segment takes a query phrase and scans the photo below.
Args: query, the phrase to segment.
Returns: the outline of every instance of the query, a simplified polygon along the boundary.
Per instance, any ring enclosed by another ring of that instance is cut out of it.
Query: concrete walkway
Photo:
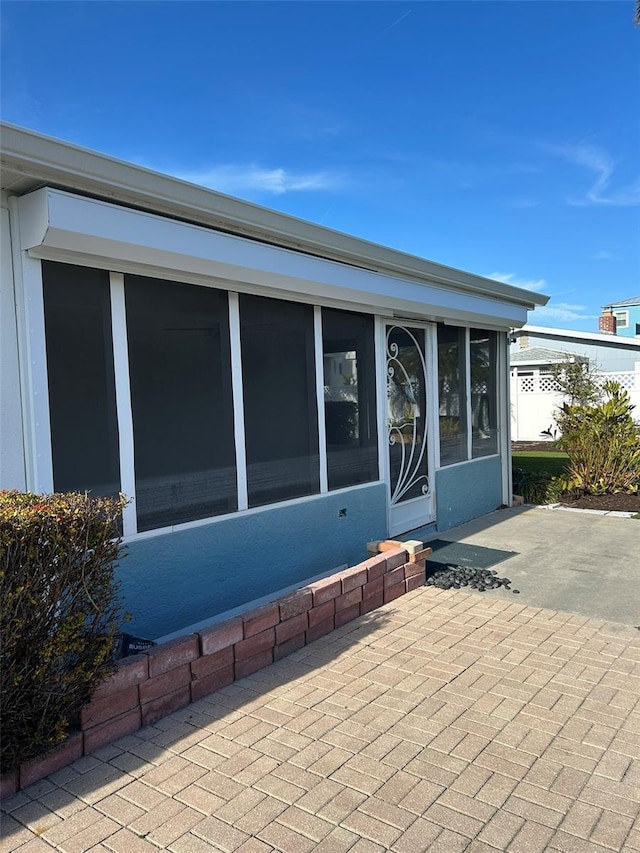
[[[527,604],[640,626],[640,520],[618,517],[591,511],[555,510],[526,507],[496,512],[438,535],[442,538],[507,551],[515,551],[518,555],[493,566],[500,576],[510,577],[513,588],[520,589],[520,600]],[[510,600],[514,597],[508,590],[497,590],[490,595]]]
[[[66,853],[139,853],[161,849],[179,853],[212,851],[354,853],[440,851],[447,853],[640,851],[640,634],[636,627],[534,606],[524,588],[520,596],[495,591],[482,594],[423,587],[347,625],[276,664],[79,761],[16,795],[4,804],[2,853],[60,850]],[[533,578],[579,542],[551,542],[565,524],[578,525],[573,535],[585,538],[595,521],[556,520],[557,513],[539,510],[502,513],[445,536],[521,552],[498,569],[513,578],[517,564]],[[638,521],[609,519],[599,536],[637,539]],[[538,543],[548,545],[537,566],[532,560]],[[535,520],[539,531],[521,536]]]

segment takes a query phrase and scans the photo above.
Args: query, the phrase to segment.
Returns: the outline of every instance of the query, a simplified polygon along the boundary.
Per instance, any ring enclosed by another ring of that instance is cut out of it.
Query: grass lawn
[[[548,472],[555,476],[563,474],[568,460],[568,455],[562,451],[513,451],[513,467],[535,473],[543,471]]]

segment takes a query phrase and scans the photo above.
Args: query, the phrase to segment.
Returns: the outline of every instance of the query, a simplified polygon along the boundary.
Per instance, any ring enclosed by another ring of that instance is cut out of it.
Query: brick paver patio
[[[4,804],[2,853],[60,850],[66,853],[140,853],[162,849],[180,853],[212,851],[307,853],[373,853],[377,851],[450,853],[640,851],[640,634],[635,628],[538,608],[491,596],[421,588],[313,643],[289,657],[58,772],[19,793]]]

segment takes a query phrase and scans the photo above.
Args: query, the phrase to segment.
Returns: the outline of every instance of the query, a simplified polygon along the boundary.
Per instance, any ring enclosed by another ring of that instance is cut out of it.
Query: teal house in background
[[[121,520],[128,553],[117,569],[134,634],[154,639],[200,627],[229,611],[365,559],[367,541],[402,535],[423,539],[511,502],[508,337],[546,297],[359,239],[10,125],[1,126],[0,487],[42,492],[78,490],[130,498]]]
[[[640,296],[611,303],[603,307],[603,313],[600,319],[600,331],[610,333],[624,337],[640,338]]]

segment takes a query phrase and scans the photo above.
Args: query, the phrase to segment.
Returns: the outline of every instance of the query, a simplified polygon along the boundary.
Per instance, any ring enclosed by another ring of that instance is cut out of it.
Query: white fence
[[[557,392],[552,376],[537,369],[530,369],[525,372],[514,367],[511,371],[511,441],[538,441],[546,438],[542,431],[549,430],[553,436],[556,428],[555,412],[562,401],[562,395]],[[636,362],[636,371],[601,373],[602,379],[616,381],[629,392],[630,400],[636,407],[633,413],[635,420],[640,421],[640,362]]]

